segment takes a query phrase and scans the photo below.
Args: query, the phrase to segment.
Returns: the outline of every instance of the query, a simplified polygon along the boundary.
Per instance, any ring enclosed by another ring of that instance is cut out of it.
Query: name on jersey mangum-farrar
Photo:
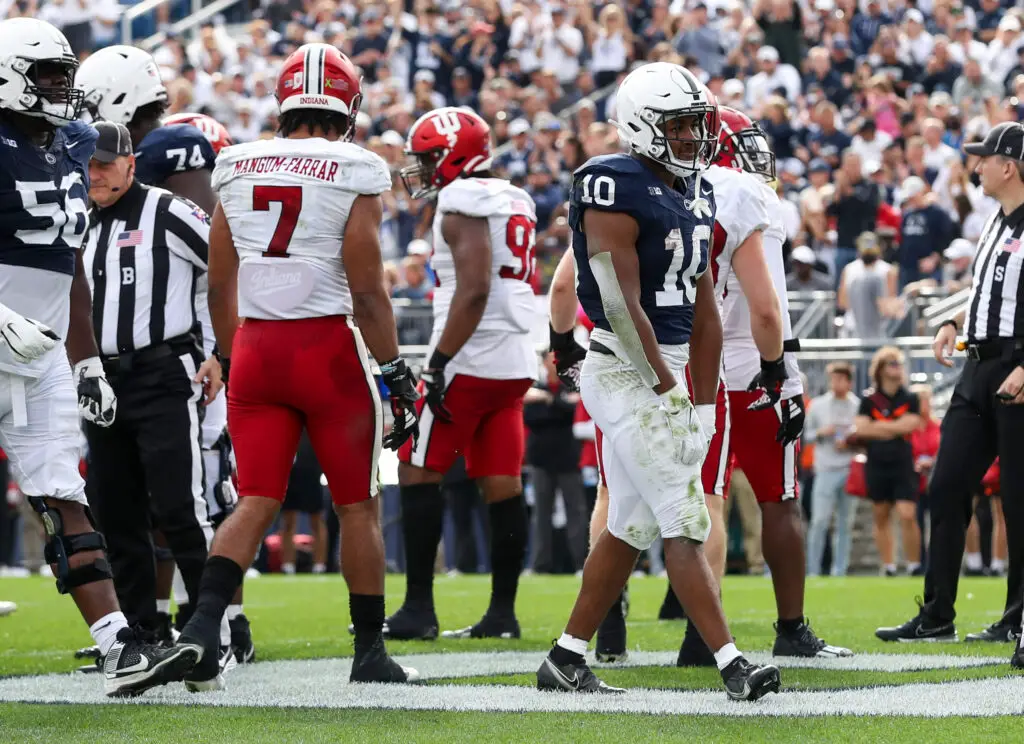
[[[339,162],[327,159],[305,157],[281,156],[266,156],[241,160],[234,164],[233,175],[262,174],[278,172],[288,172],[303,176],[308,176],[324,181],[335,182],[340,166]]]

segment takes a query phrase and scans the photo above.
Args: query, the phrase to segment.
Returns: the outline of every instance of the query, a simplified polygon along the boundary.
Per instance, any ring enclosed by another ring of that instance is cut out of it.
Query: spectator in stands
[[[610,84],[624,72],[633,56],[632,32],[621,8],[613,3],[605,5],[601,10],[595,23],[593,16],[593,6],[588,2],[581,2],[576,7],[585,26],[585,34],[591,49],[590,67],[598,89]]]
[[[933,416],[932,401],[932,390],[930,386],[923,384],[911,386],[911,392],[919,397],[921,425],[911,434],[911,440],[915,466],[915,471],[919,476],[919,483],[917,507],[917,522],[922,537],[921,544],[920,563],[925,566],[927,549],[924,538],[925,532],[925,515],[928,509],[927,499],[928,485],[939,447],[941,430],[939,421]]]
[[[882,339],[885,335],[885,319],[890,313],[891,301],[896,297],[897,268],[881,259],[881,246],[875,233],[864,233],[856,239],[858,258],[843,269],[836,301],[838,309],[845,311],[843,332],[845,337],[857,337],[865,339]]]
[[[801,81],[799,73],[793,65],[780,62],[779,52],[772,46],[762,46],[757,52],[756,57],[761,71],[749,79],[746,86],[748,108],[754,109],[763,104],[767,97],[781,93],[791,103],[795,103],[801,91]]]
[[[803,441],[814,445],[814,481],[811,496],[811,519],[807,536],[807,575],[820,575],[828,530],[835,515],[833,538],[831,576],[844,576],[847,572],[852,541],[852,527],[857,503],[845,490],[854,451],[846,440],[852,431],[861,400],[852,393],[853,367],[841,362],[828,365],[829,392],[812,400],[809,406],[803,437]]]
[[[899,39],[901,55],[920,68],[924,67],[931,53],[934,43],[933,36],[926,31],[923,13],[916,8],[911,8],[903,15],[903,22]]]
[[[862,400],[856,417],[854,434],[859,442],[866,446],[865,480],[868,498],[873,502],[874,536],[885,576],[896,576],[895,546],[891,518],[894,507],[901,523],[904,558],[908,575],[921,575],[920,552],[920,532],[917,522],[918,475],[915,471],[911,437],[920,424],[920,404],[917,396],[906,388],[907,378],[903,353],[896,347],[888,346],[880,349],[872,359],[869,372],[873,387]]]
[[[537,221],[537,231],[543,231],[547,229],[553,213],[564,201],[567,195],[561,185],[553,181],[552,172],[548,165],[543,162],[536,162],[531,167],[526,191],[535,201]]]
[[[850,41],[853,51],[858,55],[864,55],[868,54],[883,26],[888,26],[892,24],[892,18],[882,10],[881,0],[867,0],[866,7],[866,12],[860,11],[855,14],[850,25]]]
[[[951,57],[949,50],[949,41],[945,36],[935,37],[932,54],[925,66],[924,78],[920,81],[930,96],[937,91],[950,91],[963,70]]]
[[[941,275],[941,256],[953,237],[954,225],[945,210],[935,204],[935,199],[922,179],[916,176],[911,176],[903,181],[899,191],[900,206],[902,210],[901,237],[899,252],[899,285],[900,291],[909,284],[927,278],[938,282]]]
[[[1002,81],[998,81],[983,74],[981,60],[969,56],[964,64],[963,73],[955,82],[951,92],[954,104],[964,113],[972,116],[982,113],[984,101],[991,97],[999,99],[1003,98],[1003,88]]]
[[[972,266],[976,246],[970,240],[959,238],[952,241],[943,254],[946,261],[943,267],[943,286],[951,293],[958,291],[971,285],[972,281]]]
[[[763,102],[762,108],[764,115],[759,123],[769,139],[772,150],[775,154],[777,162],[783,162],[795,156],[797,149],[800,145],[800,133],[790,116],[790,107],[785,98],[778,95],[772,95]]]
[[[572,86],[580,69],[580,57],[584,47],[584,37],[582,32],[572,24],[564,6],[560,4],[550,5],[551,22],[540,36],[542,67],[554,72],[561,85]]]
[[[752,11],[753,15],[764,34],[764,44],[778,51],[778,56],[783,64],[796,68],[803,64],[803,35],[801,6],[794,0],[755,0]]]
[[[932,117],[924,121],[922,125],[922,135],[924,139],[924,165],[939,172],[948,165],[951,160],[959,159],[959,153],[942,140],[946,132],[944,120]]]
[[[695,57],[701,69],[711,76],[719,76],[725,65],[725,50],[722,44],[721,33],[717,25],[708,22],[708,8],[704,2],[698,2],[693,8],[689,22],[683,24],[673,46],[678,53]]]
[[[837,107],[845,104],[850,94],[850,89],[843,84],[842,76],[833,68],[828,49],[822,46],[812,48],[809,52],[807,64],[808,72],[803,79],[803,88],[805,92],[813,86],[821,90],[824,99],[815,106],[815,110],[820,110],[823,105],[830,106],[833,115],[837,112]],[[849,143],[847,142],[837,149],[836,153],[842,151]]]
[[[863,162],[859,154],[851,148],[843,152],[841,168],[835,173],[835,195],[833,201],[827,206],[827,214],[836,218],[837,244],[834,270],[837,283],[847,265],[857,258],[856,241],[862,233],[874,231],[879,195],[876,185],[864,178]]]
[[[864,119],[851,143],[850,149],[859,155],[862,166],[865,170],[882,162],[885,151],[893,141],[893,137],[886,132],[879,131],[877,123],[868,113],[869,118]]]
[[[988,55],[986,66],[989,75],[996,80],[1004,80],[1011,69],[1017,64],[1019,55],[1019,48],[1024,42],[1021,33],[1021,24],[1019,18],[1015,15],[1008,14],[1003,16],[998,25],[995,37],[988,45]]]
[[[394,291],[393,296],[397,298],[403,298],[413,300],[427,300],[432,293],[432,287],[423,264],[416,256],[406,256],[401,262],[401,285]]]
[[[790,255],[792,270],[786,277],[786,290],[791,291],[832,291],[834,284],[827,275],[816,270],[817,258],[813,250],[804,244],[794,248]]]

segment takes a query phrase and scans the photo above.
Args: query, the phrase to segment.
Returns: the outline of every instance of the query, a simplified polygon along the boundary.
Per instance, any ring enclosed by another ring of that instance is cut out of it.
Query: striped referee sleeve
[[[210,219],[203,210],[191,202],[168,193],[161,196],[156,218],[158,230],[164,232],[168,248],[181,258],[192,263],[202,270],[207,270]]]

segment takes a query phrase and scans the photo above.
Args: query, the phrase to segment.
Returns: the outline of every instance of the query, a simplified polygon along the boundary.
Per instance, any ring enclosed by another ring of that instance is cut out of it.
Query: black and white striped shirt
[[[134,182],[114,205],[94,211],[84,254],[85,270],[92,294],[94,330],[102,356],[112,356],[139,350],[188,333],[201,337],[200,323],[209,312],[206,299],[209,217],[196,205],[165,190]]]
[[[973,282],[963,331],[970,343],[999,339],[1024,338],[1024,247],[1024,204],[1006,217],[1000,208],[987,222],[980,238],[972,269]]]

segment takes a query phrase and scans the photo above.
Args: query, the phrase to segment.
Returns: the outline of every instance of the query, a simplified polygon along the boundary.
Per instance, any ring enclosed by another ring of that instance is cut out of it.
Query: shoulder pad
[[[622,176],[642,175],[647,172],[646,167],[637,159],[627,154],[621,153],[597,156],[587,161],[574,172],[574,177],[588,173],[596,174],[601,173],[614,174]]]
[[[489,179],[466,178],[457,180],[442,189],[438,195],[437,208],[439,212],[455,213],[478,218],[487,218],[493,215],[523,213],[532,216],[536,213],[535,205],[531,197],[521,190],[509,188],[507,183]]]
[[[330,152],[329,154],[343,160],[343,173],[347,172],[348,178],[342,177],[337,185],[356,193],[367,195],[379,195],[391,190],[392,182],[389,166],[385,160],[372,151],[351,143],[340,143],[336,146],[341,147],[341,153]]]
[[[661,192],[650,190],[666,189],[670,187],[653,182],[651,175],[644,165],[629,155],[617,154],[593,158],[574,172],[569,198],[570,207],[569,222],[572,229],[582,229],[583,213],[588,209],[626,213],[639,220],[648,214],[650,197]]]
[[[209,142],[199,129],[189,124],[179,124],[154,129],[136,144],[136,178],[148,185],[160,185],[174,174],[198,170],[212,170],[216,157]]]
[[[65,147],[71,158],[88,170],[88,164],[95,150],[98,133],[94,127],[79,121],[73,121],[60,129],[65,139]]]

